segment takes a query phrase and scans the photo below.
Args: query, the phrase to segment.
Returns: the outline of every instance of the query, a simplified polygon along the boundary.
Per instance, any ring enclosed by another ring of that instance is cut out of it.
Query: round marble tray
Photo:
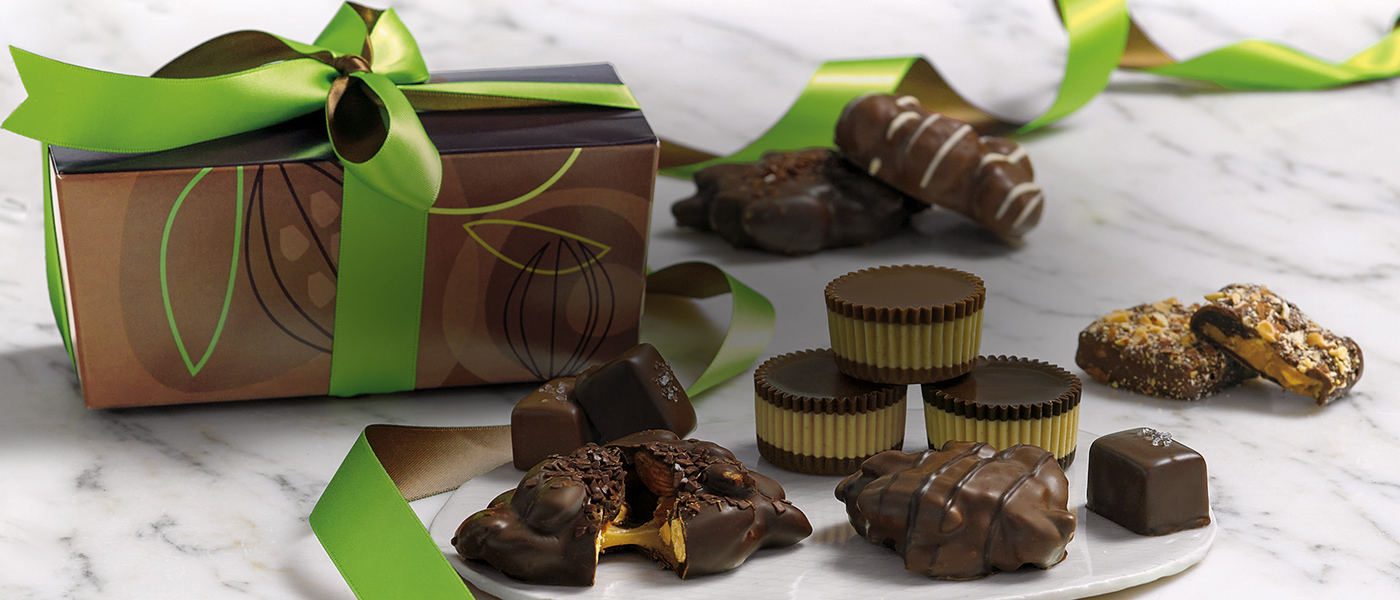
[[[747,465],[781,482],[793,503],[803,510],[815,529],[811,537],[792,548],[761,550],[736,570],[686,581],[636,553],[607,555],[600,561],[594,587],[567,587],[532,585],[510,579],[486,564],[463,561],[449,544],[457,526],[498,494],[517,485],[522,474],[508,464],[470,481],[452,495],[431,523],[430,532],[456,571],[482,590],[506,600],[551,598],[570,599],[696,598],[751,597],[774,598],[921,598],[999,600],[1041,600],[1082,598],[1136,586],[1181,571],[1204,558],[1216,536],[1215,515],[1209,526],[1162,537],[1141,537],[1084,508],[1088,445],[1098,436],[1081,431],[1078,442],[1081,453],[1067,472],[1071,483],[1070,506],[1075,507],[1079,522],[1065,561],[1046,571],[1028,568],[971,581],[939,581],[906,571],[897,554],[857,537],[833,491],[840,478],[808,476],[785,471],[759,460],[752,420],[700,427],[692,437],[714,441],[729,448]],[[915,450],[923,441],[922,419],[911,419],[905,450]]]

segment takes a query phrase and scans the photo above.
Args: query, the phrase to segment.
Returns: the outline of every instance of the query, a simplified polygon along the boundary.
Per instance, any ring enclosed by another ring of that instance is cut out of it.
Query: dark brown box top
[[[442,154],[657,143],[641,111],[584,105],[418,113],[427,133]],[[165,151],[131,154],[98,152],[51,146],[52,161],[59,175],[70,174],[175,169],[335,160],[327,136],[323,111],[319,111],[261,129]],[[621,84],[611,64],[597,64],[455,71],[432,74],[431,82],[492,81],[595,83]]]

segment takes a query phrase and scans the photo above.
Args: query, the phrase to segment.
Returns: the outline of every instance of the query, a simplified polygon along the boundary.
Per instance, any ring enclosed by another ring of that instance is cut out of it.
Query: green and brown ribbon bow
[[[312,45],[260,32],[234,32],[196,47],[147,78],[94,71],[11,49],[29,98],[3,123],[6,129],[50,144],[109,152],[145,152],[170,149],[263,127],[325,109],[329,140],[346,169],[342,250],[331,393],[351,394],[412,388],[426,219],[441,181],[440,158],[417,120],[416,111],[536,106],[567,103],[638,109],[634,97],[621,85],[517,82],[431,83],[415,42],[395,13],[346,4]],[[1230,89],[1311,90],[1400,75],[1400,34],[1396,31],[1345,61],[1335,64],[1277,44],[1250,39],[1179,63],[1156,47],[1129,18],[1125,0],[1061,0],[1057,3],[1070,43],[1065,76],[1051,109],[1026,124],[999,119],[961,98],[927,61],[916,57],[830,62],[821,66],[789,111],[768,132],[735,154],[722,157],[663,140],[661,165],[665,174],[685,177],[710,164],[755,161],[764,151],[830,145],[840,109],[854,97],[870,92],[912,94],[930,109],[972,123],[981,133],[1033,130],[1076,111],[1105,88],[1112,70],[1119,67],[1216,83]],[[313,511],[310,524],[360,598],[468,598],[468,592],[404,500],[451,489],[467,478],[501,463],[504,426],[476,428],[413,428],[373,425],[363,433]],[[734,322],[715,362],[691,389],[692,395],[745,370],[762,351],[772,330],[773,308],[761,296],[709,265],[693,263],[653,273],[650,291],[702,297],[731,290],[734,295]],[[69,335],[47,176],[45,206],[50,295],[65,344]]]

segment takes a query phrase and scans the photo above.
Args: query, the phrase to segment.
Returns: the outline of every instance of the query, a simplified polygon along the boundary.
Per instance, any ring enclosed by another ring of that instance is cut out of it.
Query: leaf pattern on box
[[[534,198],[548,190],[564,176],[573,165],[582,151],[582,147],[573,149],[570,155],[559,169],[543,183],[525,194],[506,201],[480,207],[450,208],[433,207],[429,209],[429,214],[450,215],[469,215],[484,214],[503,210],[517,206]]]
[[[522,270],[541,275],[563,275],[573,273],[589,267],[594,264],[611,250],[610,246],[588,238],[556,228],[532,223],[503,219],[483,219],[462,225],[471,237],[485,249],[503,262]],[[585,259],[568,268],[560,269],[558,260],[555,264],[555,269],[540,269],[540,253],[545,252],[545,247],[541,249],[523,263],[507,255],[486,241],[475,231],[476,227],[491,225],[529,228],[558,235],[563,240],[568,239],[576,243],[581,253],[586,249]]]
[[[168,267],[170,234],[178,214],[189,194],[212,169],[207,167],[198,172],[185,187],[168,213],[161,239],[159,268],[162,299],[167,321],[177,348],[186,368],[191,376],[197,375],[203,368],[216,348],[228,316],[237,274],[239,251],[243,238],[242,232],[243,214],[243,166],[238,166],[237,171],[235,197],[235,230],[228,277],[217,324],[213,334],[198,362],[192,360],[180,333],[176,316],[171,303]]]

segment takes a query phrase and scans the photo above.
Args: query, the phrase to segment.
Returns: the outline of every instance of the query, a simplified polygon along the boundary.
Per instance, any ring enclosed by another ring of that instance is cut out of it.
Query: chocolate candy
[[[677,202],[671,209],[679,224],[704,231],[714,231],[736,248],[756,248],[775,253],[794,255],[813,253],[824,248],[869,244],[905,227],[910,219],[904,195],[858,170],[828,149],[814,148],[790,152],[766,152],[758,163],[715,165],[696,173],[697,195]]]
[[[885,385],[858,380],[841,373],[831,350],[820,349],[785,354],[766,361],[755,372],[755,417],[759,452],[765,460],[787,470],[816,475],[846,475],[857,470],[862,461],[879,452],[903,447],[905,426],[907,386]]]
[[[870,94],[859,97],[846,106],[836,126],[835,143],[850,161],[926,205],[936,205],[963,214],[1009,243],[1017,244],[1038,222],[1043,211],[1043,192],[1033,180],[1033,170],[1023,148],[1004,138],[979,137],[969,124],[925,109],[915,97]]]
[[[643,342],[604,364],[584,371],[577,378],[574,395],[602,442],[610,441],[635,432],[653,429],[664,429],[683,436],[694,430],[696,422],[693,406],[669,365],[652,345]]]
[[[1294,305],[1260,285],[1233,284],[1205,297],[1211,302],[1197,310],[1191,321],[1192,330],[1209,339],[1233,357],[1255,369],[1263,376],[1294,392],[1315,398],[1319,405],[1324,405],[1342,396],[1356,383],[1363,371],[1362,350],[1351,338],[1340,336],[1316,324]]]
[[[986,290],[981,279],[969,273],[949,268],[926,265],[882,266],[849,273],[830,282],[824,291],[832,347],[842,372],[861,380],[892,384],[928,383],[955,377],[970,370],[980,346],[982,309],[985,303]]]
[[[1043,569],[1056,565],[1066,557],[1065,548],[1075,531],[1076,517],[1068,508],[1068,480],[1050,453],[1034,446],[1018,445],[998,452],[986,443],[950,442],[941,450],[912,454],[889,450],[866,460],[859,472],[846,478],[836,487],[836,497],[846,503],[850,523],[867,541],[891,548],[904,558],[906,569],[941,579],[972,579],[1030,564]]]
[[[547,382],[518,402],[511,414],[511,429],[513,456],[513,464],[517,469],[526,470],[553,454],[565,455],[597,438],[581,408],[571,395],[575,386],[575,377],[563,377]]]
[[[1111,312],[1092,323],[1080,333],[1076,363],[1099,383],[1139,393],[1179,400],[1197,400],[1258,375],[1255,371],[1222,352],[1210,341],[1190,331],[1190,319],[1200,305],[1183,306],[1175,297],[1165,300]]]
[[[922,386],[925,403],[925,415],[930,448],[937,448],[952,440],[989,442],[994,448],[1007,448],[1017,444],[1033,444],[1051,452],[1064,468],[1074,460],[1077,445],[1078,423],[1082,384],[1076,376],[1054,365],[1031,359],[1003,356],[979,357],[969,373],[960,377]]]
[[[812,529],[804,514],[786,501],[780,484],[746,469],[730,452],[713,443],[679,439],[668,431],[650,431],[633,434],[609,446],[586,445],[567,457],[551,457],[530,470],[515,491],[464,521],[451,543],[464,558],[486,560],[511,577],[529,582],[562,585],[592,585],[601,552],[635,548],[686,578],[737,568],[759,548],[791,545],[810,535]]]
[[[1205,526],[1210,522],[1206,464],[1201,454],[1172,439],[1171,434],[1140,427],[1100,437],[1090,446],[1088,474],[1087,508],[1141,535],[1157,536]]]

